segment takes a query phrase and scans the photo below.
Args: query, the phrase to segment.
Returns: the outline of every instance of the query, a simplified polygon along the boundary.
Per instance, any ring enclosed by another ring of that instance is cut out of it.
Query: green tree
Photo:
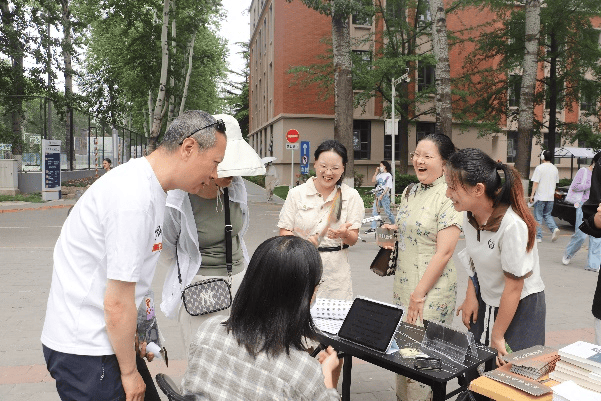
[[[371,1],[355,0],[301,0],[303,4],[310,8],[330,17],[332,21],[332,51],[334,78],[334,100],[335,106],[334,129],[334,138],[339,141],[348,149],[353,149],[353,85],[351,55],[350,17],[354,14],[368,16],[373,12]],[[349,152],[347,171],[354,171],[354,161],[353,152]]]
[[[90,106],[97,114],[113,124],[117,121],[129,120],[136,131],[145,132],[153,146],[166,126],[168,117],[175,117],[186,108],[201,108],[213,113],[218,105],[217,85],[225,73],[225,44],[217,36],[219,16],[218,1],[214,0],[197,1],[187,0],[178,0],[176,8],[168,7],[166,16],[163,1],[139,0],[145,2],[145,6],[136,5],[135,0],[121,2],[113,8],[95,11],[103,13],[102,18],[97,17],[92,24],[86,48],[84,74],[79,84],[90,99]],[[168,33],[178,32],[176,36]]]
[[[599,60],[601,56],[601,50],[598,45],[599,35],[592,30],[591,19],[601,15],[601,4],[592,0],[548,0],[540,11],[540,39],[536,54],[538,67],[543,66],[549,73],[537,79],[533,99],[533,106],[543,106],[549,116],[548,122],[537,118],[529,111],[527,116],[533,123],[532,130],[519,134],[524,141],[518,153],[516,163],[525,177],[529,174],[532,135],[540,136],[541,129],[548,129],[548,148],[553,151],[556,145],[556,131],[565,139],[576,138],[576,134],[586,132],[581,125],[589,123],[582,120],[575,122],[563,122],[556,119],[556,110],[573,111],[574,105],[580,105],[584,97],[590,100],[588,115],[598,115],[597,100],[601,97]],[[480,126],[480,134],[499,132],[499,127],[518,119],[520,108],[512,107],[520,103],[521,69],[526,47],[526,16],[524,8],[517,8],[505,2],[492,0],[478,0],[467,5],[488,8],[496,13],[496,18],[487,25],[464,34],[473,38],[475,49],[466,59],[464,66],[465,74],[456,81],[459,96],[455,103],[460,120],[465,124]]]
[[[226,97],[225,102],[230,109],[232,114],[239,123],[244,139],[248,138],[249,124],[249,88],[250,64],[249,42],[237,42],[237,44],[243,48],[239,53],[244,57],[245,65],[243,70],[239,72],[230,70],[229,72],[239,77],[240,81],[238,82],[232,82],[225,88]]]

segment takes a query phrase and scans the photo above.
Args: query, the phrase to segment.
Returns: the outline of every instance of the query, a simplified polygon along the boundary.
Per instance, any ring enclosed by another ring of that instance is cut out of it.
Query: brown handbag
[[[376,256],[370,265],[370,269],[376,274],[380,276],[387,276],[394,275],[396,269],[398,253],[398,240],[395,243],[394,249],[390,249],[380,248]]]
[[[375,273],[380,276],[387,276],[394,275],[396,270],[398,254],[398,241],[395,241],[394,249],[390,249],[380,248],[376,256],[370,265],[370,269]],[[405,193],[405,200],[408,200],[409,194],[416,183],[412,183],[407,186]]]

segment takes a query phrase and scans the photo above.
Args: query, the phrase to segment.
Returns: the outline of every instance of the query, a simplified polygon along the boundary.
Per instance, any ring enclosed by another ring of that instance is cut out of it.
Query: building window
[[[354,120],[353,125],[353,134],[354,156],[354,160],[366,160],[370,159],[371,130],[371,121],[361,120]]]
[[[425,122],[417,122],[416,125],[416,144],[421,140],[427,136],[427,135],[435,133],[435,123]]]
[[[388,20],[399,20],[403,18],[404,12],[403,14],[404,9],[403,7],[404,3],[399,0],[386,0],[386,12],[387,16],[386,16]]]
[[[507,139],[507,163],[515,163],[516,159],[517,151],[517,131],[509,131],[506,133]]]
[[[428,64],[423,61],[418,61],[418,92],[429,90],[433,90],[435,81],[435,65]]]
[[[384,138],[384,160],[391,160],[392,158],[391,149],[392,151],[392,135],[385,135]],[[400,148],[401,150],[400,142],[400,138],[398,134],[395,140],[395,160],[399,160],[400,158]],[[400,124],[399,122],[399,127],[397,128],[400,132]]]
[[[352,59],[353,87],[354,90],[366,90],[370,88],[370,84],[368,79],[366,79],[368,76],[368,72],[371,68],[372,64],[372,55],[371,51],[367,51],[353,50],[351,55]]]
[[[562,79],[557,79],[556,84],[557,100],[556,109],[559,110],[563,109],[564,93],[564,83]],[[545,109],[550,109],[551,101],[550,78],[546,76],[545,81]]]
[[[423,26],[431,22],[432,19],[430,11],[429,1],[428,0],[424,1],[418,2],[421,6],[419,10],[418,11],[418,19],[419,17],[418,24],[419,26]]]
[[[521,84],[522,79],[521,75],[510,75],[508,82],[508,101],[509,107],[519,107],[520,100]]]
[[[372,24],[372,20],[371,16],[366,13],[354,13],[352,16],[352,23],[356,25],[371,26]],[[368,9],[373,5],[372,0],[360,0],[362,1],[360,2],[364,4],[365,9]]]
[[[543,148],[546,150],[550,149],[549,148],[549,134],[548,132],[543,134]],[[557,148],[561,147],[561,132],[557,131],[556,130],[555,137],[555,148]]]
[[[588,113],[594,113],[596,108],[597,101],[591,93],[584,88],[592,86],[584,84],[580,92],[580,108],[581,112]]]

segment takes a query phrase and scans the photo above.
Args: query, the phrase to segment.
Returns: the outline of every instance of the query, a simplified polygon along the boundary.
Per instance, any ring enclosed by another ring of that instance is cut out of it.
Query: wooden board
[[[552,401],[553,397],[553,393],[546,394],[542,396],[538,397],[530,395],[520,390],[488,378],[483,376],[481,376],[470,383],[470,390],[498,401]],[[551,380],[544,383],[546,385],[551,387],[560,383]]]

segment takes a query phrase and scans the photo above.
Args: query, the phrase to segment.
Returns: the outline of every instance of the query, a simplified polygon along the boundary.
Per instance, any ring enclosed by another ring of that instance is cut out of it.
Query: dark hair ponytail
[[[523,188],[519,172],[514,168],[500,162],[496,162],[480,149],[468,148],[457,151],[451,156],[446,167],[446,175],[454,182],[458,182],[463,187],[473,187],[480,183],[484,184],[486,196],[493,201],[493,205],[506,204],[511,206],[515,213],[519,215],[528,227],[527,252],[531,251],[534,245],[536,233],[536,222],[525,201]],[[497,171],[502,170],[505,178],[504,183]]]

